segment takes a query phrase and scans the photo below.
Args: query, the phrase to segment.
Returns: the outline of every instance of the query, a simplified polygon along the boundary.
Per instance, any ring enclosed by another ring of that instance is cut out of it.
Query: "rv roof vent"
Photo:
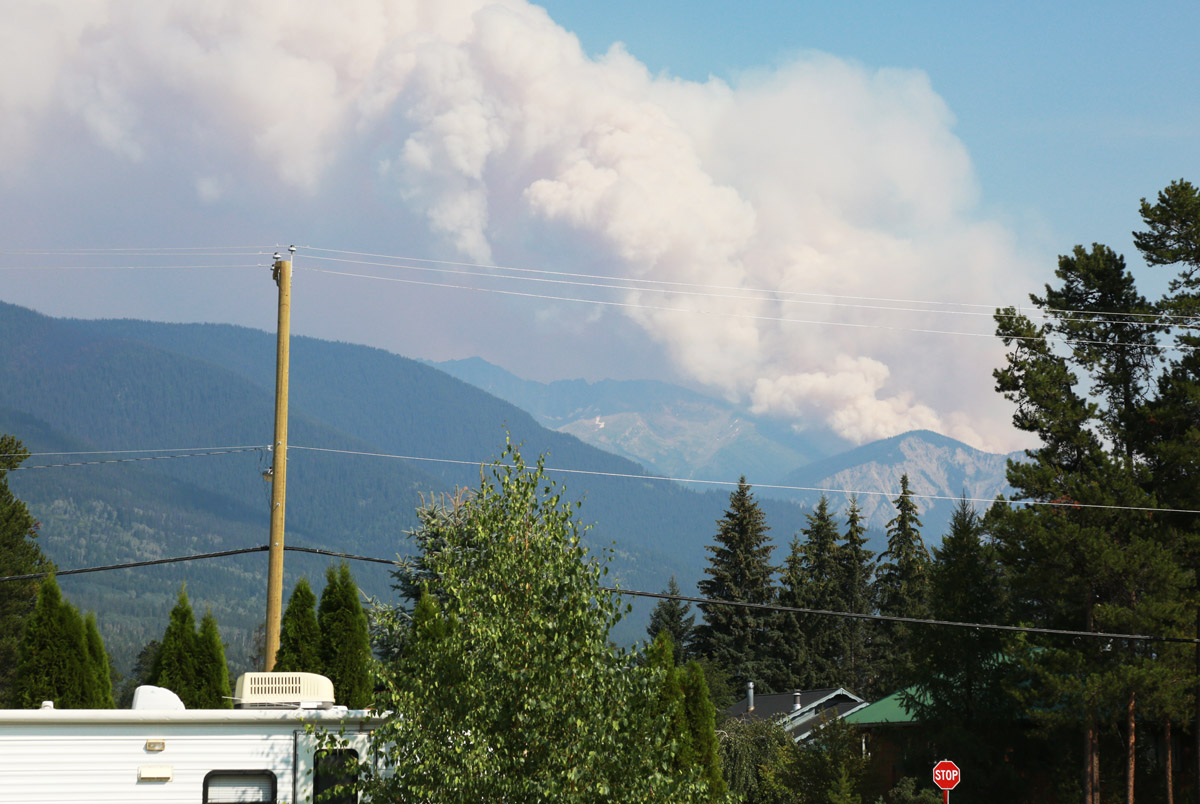
[[[244,674],[237,681],[234,695],[236,708],[331,708],[334,703],[334,692],[332,682],[327,678],[317,674],[301,672],[253,672]]]
[[[131,708],[135,710],[184,710],[185,706],[177,694],[166,688],[148,685],[140,685],[135,690]]]

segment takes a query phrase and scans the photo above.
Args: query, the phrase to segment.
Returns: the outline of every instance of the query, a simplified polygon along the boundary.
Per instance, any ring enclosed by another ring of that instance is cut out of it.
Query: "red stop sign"
[[[933,781],[940,788],[947,791],[952,789],[958,784],[961,779],[961,774],[957,765],[951,761],[947,760],[942,760],[935,765],[933,771]]]

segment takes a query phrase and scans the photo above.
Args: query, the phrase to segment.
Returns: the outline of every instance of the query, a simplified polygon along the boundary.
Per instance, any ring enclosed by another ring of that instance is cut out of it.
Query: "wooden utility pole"
[[[278,286],[277,362],[275,420],[275,435],[273,444],[272,489],[264,662],[264,671],[271,671],[274,667],[280,642],[282,599],[286,490],[290,308],[292,261],[281,259],[277,253],[272,275]],[[291,246],[289,256],[296,250]]]

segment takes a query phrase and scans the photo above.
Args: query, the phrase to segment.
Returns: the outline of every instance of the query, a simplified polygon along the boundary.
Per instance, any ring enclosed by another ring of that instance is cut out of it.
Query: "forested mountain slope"
[[[548,466],[627,475],[642,473],[638,465],[541,427],[527,413],[427,366],[377,349],[294,337],[292,347],[290,443],[297,446],[439,459],[414,461],[293,449],[289,452],[288,543],[387,557],[408,549],[404,534],[421,496],[478,484],[480,463],[499,455],[507,430],[529,460],[546,453]],[[231,326],[59,320],[0,302],[0,428],[18,436],[31,451],[177,449],[266,445],[273,430],[274,334]],[[227,455],[13,472],[10,482],[42,522],[42,545],[62,568],[221,550],[266,543],[269,488],[261,476],[271,457],[263,451]],[[660,590],[672,573],[689,589],[699,576],[716,520],[724,509],[727,491],[691,492],[663,482],[600,475],[559,473],[569,499],[584,499],[580,520],[596,524],[587,539],[595,547],[614,546],[614,577],[627,587]],[[214,608],[235,661],[244,660],[253,628],[261,621],[264,557],[249,556],[63,578],[64,591],[83,607],[95,609],[123,668],[147,639],[159,637],[180,582],[187,579],[194,604]],[[781,544],[802,525],[802,511],[791,504],[764,505]],[[371,594],[390,595],[385,571],[356,563],[354,573]],[[325,561],[288,554],[288,588],[301,571],[318,580]],[[636,639],[649,605],[639,605],[621,639]],[[81,458],[44,456],[26,463],[73,463]]]

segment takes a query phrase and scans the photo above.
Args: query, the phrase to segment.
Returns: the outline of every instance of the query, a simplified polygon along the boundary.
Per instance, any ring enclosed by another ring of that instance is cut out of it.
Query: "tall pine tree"
[[[897,514],[887,525],[888,547],[879,557],[876,578],[876,594],[880,613],[891,616],[921,618],[928,616],[929,596],[928,570],[930,558],[920,534],[921,525],[916,505],[912,497],[907,474],[901,476],[901,494],[894,502]],[[879,664],[878,691],[885,694],[896,691],[911,682],[915,671],[911,641],[911,627],[902,623],[886,623],[879,628],[881,646],[888,656],[888,662]]]
[[[846,513],[846,526],[844,538],[837,552],[839,564],[839,583],[845,597],[845,611],[870,615],[874,610],[873,585],[873,566],[874,552],[866,549],[867,538],[857,498],[851,496]],[[841,671],[843,682],[852,691],[865,696],[874,686],[875,672],[872,646],[873,624],[860,619],[846,618],[837,625],[842,630],[845,654]]]
[[[36,542],[37,524],[24,503],[12,493],[7,484],[7,472],[18,467],[29,453],[12,435],[0,435],[0,577],[52,572],[55,566],[42,553]],[[0,583],[0,701],[7,700],[18,659],[17,654],[26,621],[31,615],[38,597],[39,581],[35,579]]]
[[[358,588],[346,563],[342,562],[336,567],[330,566],[326,573],[326,585],[321,597],[318,613],[318,622],[321,636],[320,645],[320,658],[324,674],[333,682],[337,703],[355,709],[362,709],[370,704],[373,690],[370,673],[371,650],[368,620],[362,605]]]
[[[1019,753],[1026,745],[1024,724],[1017,700],[1009,692],[1010,684],[1022,682],[1011,636],[998,631],[924,626],[912,632],[917,679],[903,703],[921,721],[927,737],[935,746],[953,747],[955,759],[964,774],[980,783],[970,791],[955,791],[962,801],[1023,800],[1030,794],[1014,769],[1014,762],[1028,767],[1030,756]],[[934,619],[959,622],[1004,623],[1012,621],[1008,613],[1008,592],[997,550],[986,537],[981,518],[964,496],[954,510],[948,531],[935,553],[930,569],[930,614]],[[995,756],[1007,754],[1013,761],[996,763]]]
[[[690,604],[679,600],[664,598],[657,603],[651,614],[647,631],[650,643],[654,643],[660,633],[666,633],[670,638],[673,645],[675,666],[680,666],[691,660],[691,647],[695,637],[695,616],[690,613]],[[680,595],[680,590],[673,574],[664,593],[676,596]]]
[[[776,603],[776,590],[773,584],[774,568],[771,563],[772,544],[768,536],[765,518],[743,476],[731,496],[729,508],[717,524],[716,544],[705,547],[711,553],[705,573],[708,577],[698,583],[703,597],[761,604]],[[701,604],[706,621],[697,628],[698,653],[714,661],[738,683],[753,681],[765,690],[786,685],[786,678],[776,657],[780,647],[776,616],[761,610],[733,606]]]
[[[794,541],[782,581],[781,602],[787,606],[832,611],[844,611],[847,606],[846,590],[842,582],[837,527],[826,497],[822,495],[814,511],[807,515],[807,525],[802,531],[804,542]],[[795,688],[805,687],[816,688],[841,686],[847,682],[842,677],[845,655],[844,632],[837,619],[818,615],[800,615],[798,619],[807,651],[807,660],[803,673],[797,673]]]
[[[1146,456],[1151,487],[1161,506],[1181,511],[1200,510],[1200,191],[1188,181],[1176,180],[1158,194],[1154,205],[1142,198],[1140,211],[1146,230],[1134,233],[1134,240],[1149,267],[1173,267],[1179,272],[1169,281],[1168,290],[1155,306],[1176,347],[1156,382],[1156,395],[1147,405],[1143,438],[1149,445]],[[1191,716],[1195,706],[1193,685],[1185,681],[1191,661],[1190,651],[1174,649],[1160,652],[1158,663],[1174,665],[1174,684],[1162,684],[1153,699],[1145,698],[1149,711],[1164,724],[1168,790],[1173,789],[1171,723]],[[1200,602],[1200,524],[1193,514],[1163,513],[1158,522],[1178,534],[1180,563],[1192,570],[1192,599]]]
[[[808,644],[811,617],[785,610],[775,617],[775,627],[778,633],[775,654],[775,659],[781,668],[779,690],[797,690],[808,686],[811,677]],[[806,579],[803,546],[798,536],[794,536],[789,543],[789,548],[781,573],[778,594],[779,605],[789,607],[806,607],[803,589]]]
[[[1047,286],[1045,295],[1030,297],[1045,318],[1039,325],[1010,307],[996,312],[997,331],[1010,349],[1006,366],[995,372],[998,390],[1016,404],[1015,425],[1040,437],[1041,445],[1020,462],[1009,462],[1008,478],[1018,497],[1052,504],[995,513],[992,527],[1011,578],[1016,616],[1040,625],[1093,631],[1162,632],[1179,628],[1179,606],[1187,580],[1181,564],[1179,532],[1159,525],[1146,509],[1158,507],[1147,466],[1155,450],[1145,435],[1148,418],[1139,412],[1150,390],[1159,329],[1152,308],[1138,292],[1122,258],[1100,244],[1060,257],[1055,286]],[[1133,794],[1137,699],[1156,686],[1163,666],[1144,650],[1130,646],[1118,655],[1089,639],[1075,647],[1047,643],[1035,654],[1038,677],[1027,689],[1044,691],[1044,700],[1030,700],[1030,708],[1048,728],[1083,732],[1083,791],[1086,804],[1101,800],[1099,737],[1107,727],[1125,732],[1127,799]]]

